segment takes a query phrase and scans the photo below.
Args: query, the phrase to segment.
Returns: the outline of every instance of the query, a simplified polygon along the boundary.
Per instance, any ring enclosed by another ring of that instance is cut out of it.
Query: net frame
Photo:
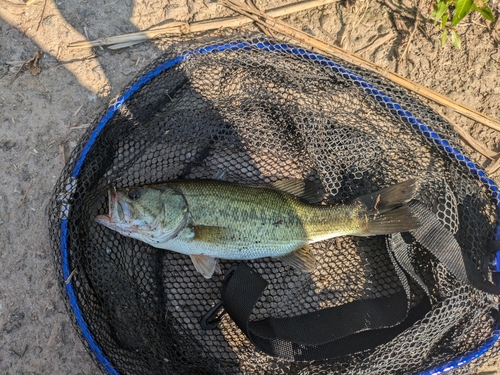
[[[383,106],[410,126],[416,134],[429,142],[451,159],[467,169],[471,175],[481,182],[489,190],[498,210],[500,210],[499,190],[494,181],[487,177],[481,167],[468,158],[453,141],[449,140],[412,114],[389,95],[339,63],[319,54],[306,49],[284,43],[264,40],[256,43],[245,41],[239,41],[209,44],[199,48],[192,49],[154,67],[138,79],[112,103],[94,127],[84,137],[85,141],[82,149],[76,149],[72,159],[74,165],[70,167],[71,173],[69,180],[59,182],[57,186],[63,186],[57,198],[60,209],[58,215],[60,219],[59,235],[56,239],[51,235],[59,257],[55,260],[60,266],[61,276],[64,281],[65,297],[68,302],[76,324],[87,347],[99,364],[110,374],[119,374],[98,344],[88,326],[80,308],[71,280],[72,272],[71,264],[68,254],[68,220],[72,198],[77,192],[77,181],[82,168],[97,138],[115,114],[119,112],[131,97],[147,84],[171,68],[197,56],[229,50],[235,51],[256,48],[264,52],[289,54],[329,68],[354,84],[376,99]],[[453,360],[444,362],[425,371],[420,374],[440,374],[463,367],[482,355],[494,346],[500,336],[499,328],[497,324],[491,337],[479,348]],[[500,216],[494,234],[495,240],[500,239]]]

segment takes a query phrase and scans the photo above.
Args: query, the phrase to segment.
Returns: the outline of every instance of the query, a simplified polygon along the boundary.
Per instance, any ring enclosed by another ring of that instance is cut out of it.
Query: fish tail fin
[[[362,236],[381,235],[394,233],[405,232],[419,228],[422,224],[410,207],[406,205],[404,205],[383,213],[375,213],[371,215],[366,215],[366,224],[362,234],[357,234]]]
[[[410,201],[413,198],[416,187],[416,182],[413,178],[409,180],[395,184],[370,194],[356,198],[353,203],[364,207],[367,211],[381,213],[388,211],[401,206],[405,203]]]
[[[406,203],[410,201],[414,195],[416,187],[416,181],[412,179],[396,184],[390,186],[373,193],[358,198],[353,202],[365,210],[365,222],[366,224],[364,232],[365,236],[403,232],[416,229],[422,224],[418,218]]]

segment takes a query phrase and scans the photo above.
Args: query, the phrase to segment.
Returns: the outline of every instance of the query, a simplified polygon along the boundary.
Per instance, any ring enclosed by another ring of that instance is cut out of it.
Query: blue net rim
[[[258,49],[269,52],[290,54],[330,68],[335,72],[350,80],[357,86],[373,97],[393,114],[409,125],[421,136],[432,142],[437,148],[464,167],[489,190],[497,206],[497,226],[495,230],[495,240],[500,240],[500,207],[499,190],[494,181],[488,178],[482,168],[473,162],[432,129],[410,113],[386,94],[341,65],[325,57],[311,51],[291,45],[276,42],[262,41],[255,43],[241,41],[221,44],[213,44],[186,52],[159,65],[145,74],[122,94],[108,109],[90,135],[79,156],[72,171],[72,178],[77,179],[88,154],[101,132],[111,119],[125,103],[129,99],[146,84],[161,74],[184,61],[197,55],[220,52],[228,50],[232,51]],[[107,372],[113,375],[119,375],[94,338],[86,323],[76,297],[71,278],[67,244],[68,221],[65,217],[61,222],[61,259],[63,278],[68,281],[65,287],[68,299],[77,324],[92,353]],[[478,358],[491,348],[498,340],[500,336],[500,325],[497,324],[491,337],[480,347],[466,354],[423,371],[418,375],[436,375],[446,373],[465,365]],[[495,271],[500,271],[500,250],[496,255]]]

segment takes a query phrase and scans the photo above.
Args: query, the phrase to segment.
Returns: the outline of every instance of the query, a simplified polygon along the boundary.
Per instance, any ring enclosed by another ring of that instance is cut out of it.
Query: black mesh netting
[[[260,37],[232,43],[216,41],[205,45],[226,46],[182,55],[182,51],[195,51],[199,46],[173,48],[150,66],[143,77],[136,80],[81,141],[73,153],[59,181],[50,208],[50,231],[62,285],[85,343],[109,373],[136,374],[312,374],[341,373],[404,374],[417,372],[472,353],[495,334],[493,312],[497,299],[461,283],[425,249],[415,244],[412,255],[413,268],[428,288],[433,307],[426,316],[390,342],[359,353],[318,362],[293,362],[265,355],[251,344],[230,318],[223,319],[216,330],[202,330],[199,319],[219,301],[223,274],[207,280],[197,273],[187,256],[158,249],[114,232],[93,221],[96,216],[107,212],[107,189],[182,179],[206,179],[224,171],[227,180],[244,184],[264,184],[285,178],[310,179],[323,188],[326,203],[341,202],[411,178],[418,180],[417,199],[433,211],[456,238],[466,256],[484,273],[491,256],[484,251],[494,235],[496,210],[489,191],[463,166],[444,151],[411,125],[416,118],[463,153],[458,136],[446,122],[416,98],[377,75],[335,59],[347,72],[313,54]],[[367,237],[343,237],[312,244],[319,265],[313,274],[303,274],[271,258],[246,262],[270,283],[253,311],[252,320],[298,315],[359,300],[393,295],[404,288],[389,256],[384,236]],[[426,293],[409,277],[412,307],[422,299]],[[223,271],[237,262],[221,260]],[[385,94],[401,107],[387,103]],[[456,370],[470,372],[470,366]]]

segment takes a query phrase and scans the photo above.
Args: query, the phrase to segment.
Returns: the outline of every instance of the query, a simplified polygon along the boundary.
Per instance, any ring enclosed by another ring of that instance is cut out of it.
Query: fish
[[[164,183],[108,190],[108,215],[97,215],[95,221],[121,234],[144,242],[154,247],[184,254],[190,257],[196,270],[209,280],[218,267],[217,259],[238,260],[242,261],[268,257],[277,258],[289,265],[304,272],[314,272],[316,261],[310,244],[340,236],[369,236],[411,231],[422,225],[407,203],[413,198],[416,184],[413,179],[392,185],[370,194],[359,197],[347,203],[329,205],[318,204],[321,200],[316,186],[308,181],[293,179],[284,179],[268,185],[255,186],[214,179],[196,179],[192,180],[174,180]]]

